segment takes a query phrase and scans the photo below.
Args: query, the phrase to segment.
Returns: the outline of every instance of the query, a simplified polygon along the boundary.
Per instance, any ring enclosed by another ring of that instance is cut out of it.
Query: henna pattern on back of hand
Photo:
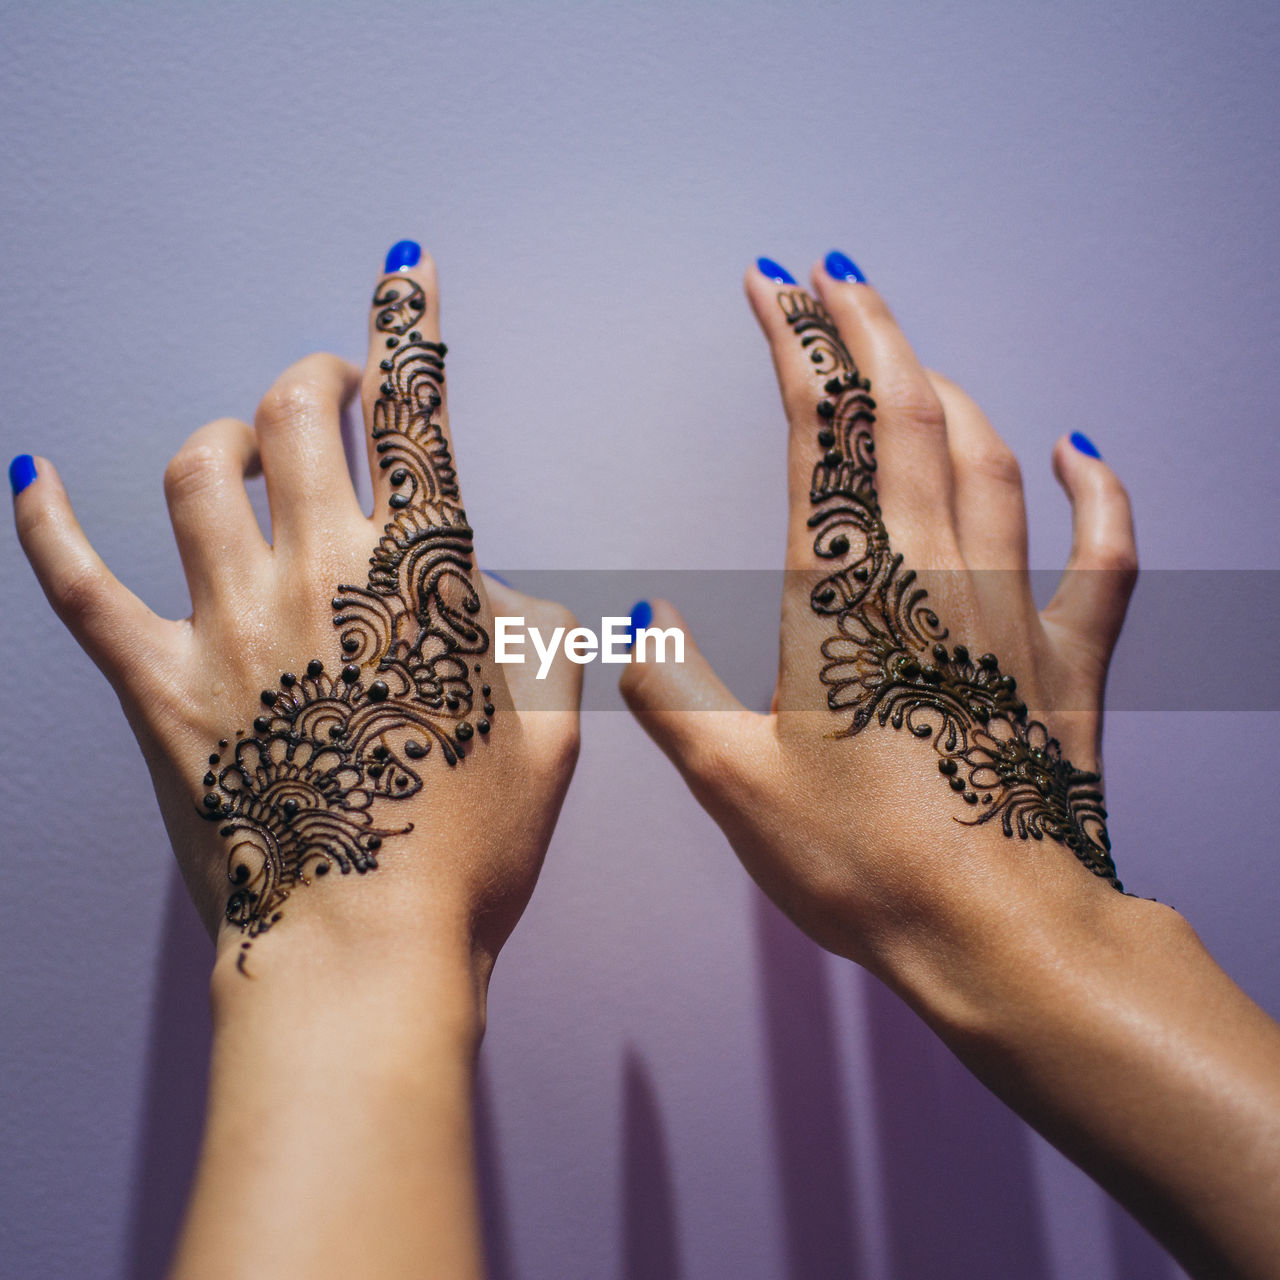
[[[229,843],[227,920],[245,933],[238,962],[241,969],[251,940],[280,920],[283,905],[295,888],[336,868],[341,874],[375,871],[384,840],[412,831],[412,823],[396,825],[386,803],[415,796],[423,787],[423,762],[435,751],[449,767],[463,761],[474,734],[488,735],[495,712],[479,658],[489,650],[489,635],[477,619],[482,607],[472,579],[472,534],[460,497],[451,455],[437,416],[443,399],[445,345],[425,340],[413,327],[427,310],[422,288],[407,277],[387,277],[374,293],[375,327],[388,336],[372,430],[379,468],[389,475],[392,514],[372,555],[366,586],[339,586],[332,602],[339,654],[331,665],[313,657],[301,675],[285,671],[276,688],[263,690],[261,715],[210,755],[200,816],[219,823]]]
[[[821,457],[811,481],[813,548],[818,560],[840,563],[811,590],[811,609],[834,622],[835,631],[823,642],[821,678],[830,708],[850,717],[841,737],[856,735],[873,722],[903,730],[934,746],[939,773],[972,813],[956,820],[975,827],[997,821],[1006,835],[1041,840],[1046,836],[1067,846],[1090,871],[1122,890],[1111,855],[1099,774],[1075,768],[1042,723],[1029,718],[1013,677],[1002,673],[994,654],[973,657],[963,644],[946,645],[948,635],[914,574],[891,548],[875,486],[874,398],[824,307],[800,289],[780,291],[777,302],[824,384],[825,397],[817,403]]]

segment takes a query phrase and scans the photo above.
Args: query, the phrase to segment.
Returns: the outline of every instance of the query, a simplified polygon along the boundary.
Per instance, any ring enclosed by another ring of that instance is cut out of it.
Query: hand
[[[779,675],[772,715],[753,715],[736,703],[694,649],[683,668],[639,662],[626,670],[621,686],[634,712],[683,773],[760,885],[815,939],[886,974],[891,952],[973,934],[975,920],[992,910],[1014,914],[1032,897],[1047,895],[1092,909],[1117,896],[1098,773],[1102,697],[1107,665],[1137,573],[1128,496],[1107,464],[1063,439],[1054,448],[1054,468],[1073,505],[1075,539],[1070,561],[1054,600],[1041,613],[1033,603],[1027,566],[1026,522],[1018,464],[977,406],[955,384],[922,368],[882,299],[867,283],[813,272],[814,294],[755,269],[746,278],[747,295],[770,344],[788,421],[790,514]],[[655,625],[679,622],[669,605],[657,604]]]
[[[746,290],[772,350],[790,426],[788,580],[783,599],[780,670],[772,715],[753,715],[737,704],[689,642],[683,667],[637,659],[621,682],[634,713],[681,770],[759,884],[820,944],[865,964],[902,994],[979,1077],[1136,1214],[1195,1276],[1271,1276],[1280,1243],[1273,1203],[1280,1167],[1280,1029],[1224,975],[1176,911],[1120,892],[1106,838],[1098,760],[1104,674],[1137,572],[1129,505],[1119,481],[1087,442],[1057,441],[1053,464],[1074,508],[1074,544],[1067,570],[1048,608],[1037,612],[1028,584],[1024,501],[1016,462],[973,402],[951,382],[922,370],[882,300],[838,254],[812,273],[816,299],[773,269],[748,275]],[[657,604],[655,625],[681,625],[671,605]]]
[[[579,667],[562,662],[547,681],[508,679],[490,653],[493,607],[550,626],[568,621],[559,606],[527,599],[478,574],[452,463],[435,267],[415,258],[412,268],[389,264],[375,291],[362,396],[376,503],[370,519],[360,509],[344,455],[339,415],[361,388],[361,371],[332,355],[313,355],[288,369],[263,398],[253,425],[228,418],[197,430],[168,466],[164,487],[192,601],[192,616],[179,622],[158,617],[108,572],[81,532],[54,467],[44,458],[14,503],[19,536],[52,606],[114,686],[147,760],[173,846],[193,897],[228,966],[261,975],[274,959],[323,938],[346,947],[449,947],[480,986],[533,887],[576,757]],[[242,479],[264,472],[274,534],[270,546],[261,536]]]

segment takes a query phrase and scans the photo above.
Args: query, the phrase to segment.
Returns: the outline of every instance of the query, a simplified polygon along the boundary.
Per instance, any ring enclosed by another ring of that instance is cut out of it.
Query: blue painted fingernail
[[[847,282],[866,283],[865,275],[853,260],[843,253],[837,250],[832,250],[826,257],[824,264],[827,273],[834,279]]]
[[[794,277],[782,266],[776,262],[766,257],[759,257],[756,264],[761,273],[776,283],[781,284],[793,285],[797,283]]]
[[[394,244],[387,254],[384,269],[387,274],[411,268],[419,263],[421,256],[421,248],[416,242],[409,240],[403,240]]]
[[[634,647],[637,631],[642,628],[647,628],[653,620],[653,611],[650,603],[642,600],[636,603],[633,607],[630,614],[629,635],[629,648]]]
[[[514,585],[504,577],[491,569],[485,568],[482,565],[481,572],[485,575],[504,586],[515,591]]]
[[[1078,431],[1071,434],[1070,439],[1071,444],[1080,452],[1092,458],[1101,459],[1101,455],[1097,448],[1087,436]]]
[[[12,460],[9,469],[9,476],[12,492],[15,497],[36,479],[37,474],[34,460],[31,455],[19,455]]]

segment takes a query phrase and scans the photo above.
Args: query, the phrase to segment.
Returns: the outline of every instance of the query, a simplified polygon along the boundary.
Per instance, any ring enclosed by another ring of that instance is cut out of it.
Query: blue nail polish
[[[797,283],[794,277],[781,265],[766,257],[759,257],[756,264],[759,271],[774,282],[780,284],[793,285]]]
[[[384,269],[386,273],[392,273],[414,267],[419,263],[421,256],[421,248],[416,242],[409,240],[403,240],[394,244],[387,254]]]
[[[504,577],[492,570],[481,566],[481,572],[495,581],[510,589],[515,590],[514,585]]]
[[[1070,443],[1080,452],[1092,458],[1101,459],[1101,454],[1093,443],[1086,435],[1078,431],[1072,433],[1070,437]]]
[[[847,282],[866,283],[866,277],[856,263],[845,254],[837,250],[833,250],[826,257],[824,264],[826,272],[834,279]]]
[[[19,455],[12,460],[9,469],[9,476],[12,492],[15,497],[36,479],[37,473],[34,460],[31,455]]]
[[[646,628],[651,624],[653,617],[653,610],[649,602],[643,600],[636,603],[633,607],[630,614],[629,635],[629,648],[634,647],[637,631],[642,628]]]

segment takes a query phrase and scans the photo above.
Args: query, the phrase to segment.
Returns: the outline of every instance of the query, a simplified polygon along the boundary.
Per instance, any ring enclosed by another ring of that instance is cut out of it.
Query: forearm
[[[282,936],[277,947],[256,949],[253,978],[235,971],[233,954],[221,960],[214,981],[215,1033],[207,1124],[199,1170],[174,1272],[175,1280],[270,1275],[279,1280],[295,1277],[477,1277],[483,1274],[474,1186],[471,1122],[473,1064],[481,1027],[474,979],[464,954],[449,945],[388,948],[388,955],[352,954],[329,937],[286,947]],[[306,931],[302,921],[289,921],[296,934]]]
[[[1085,910],[1020,911],[1006,918],[998,907],[988,912],[965,956],[942,965],[905,966],[899,987],[964,1062],[994,1091],[1135,1213],[1196,1275],[1261,1277],[1280,1274],[1280,1028],[1227,978],[1180,915],[1156,904],[1118,895],[1090,896]]]

